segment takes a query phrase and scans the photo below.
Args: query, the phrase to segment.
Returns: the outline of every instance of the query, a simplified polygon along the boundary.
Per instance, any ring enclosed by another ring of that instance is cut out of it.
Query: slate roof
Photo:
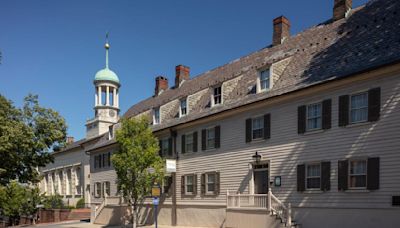
[[[205,93],[197,104],[196,112],[192,112],[187,116],[180,118],[175,118],[175,113],[171,113],[172,118],[162,120],[161,124],[152,127],[156,131],[194,120],[262,100],[282,95],[319,84],[342,78],[385,65],[396,63],[400,61],[400,0],[374,0],[361,7],[353,10],[348,18],[335,21],[327,21],[289,38],[281,45],[267,47],[186,81],[178,88],[170,88],[158,96],[148,98],[134,105],[125,113],[123,117],[131,117],[174,100],[183,98],[202,90],[212,87],[239,76],[243,76],[235,88],[221,106],[209,108],[211,89]],[[261,67],[270,65],[289,56],[291,59],[289,64],[269,92],[256,94],[253,92],[258,72]]]
[[[67,152],[73,149],[81,147],[83,144],[89,142],[93,140],[100,139],[98,138],[103,137],[103,135],[99,135],[101,136],[98,136],[91,138],[88,139],[84,138],[67,145],[59,151],[54,151],[53,154],[57,154]]]

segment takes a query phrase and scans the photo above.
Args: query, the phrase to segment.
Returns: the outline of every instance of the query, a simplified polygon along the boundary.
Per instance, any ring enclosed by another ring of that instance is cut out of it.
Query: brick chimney
[[[189,80],[190,76],[190,68],[186,66],[182,65],[179,65],[175,67],[176,72],[175,83],[175,88],[179,88],[180,85],[182,81],[187,80]]]
[[[333,17],[333,19],[334,21],[339,20],[346,17],[348,12],[352,9],[352,0],[334,0]]]
[[[155,86],[155,96],[157,96],[163,91],[167,90],[168,88],[168,80],[167,78],[162,76],[158,76],[157,78],[156,76],[155,83],[156,83]]]
[[[69,144],[75,143],[74,142],[74,137],[70,136],[67,136],[66,139],[66,143]]]
[[[285,17],[283,16],[279,16],[281,17],[278,17],[273,20],[273,46],[281,44],[285,41],[284,40],[290,37],[290,24],[289,20]]]

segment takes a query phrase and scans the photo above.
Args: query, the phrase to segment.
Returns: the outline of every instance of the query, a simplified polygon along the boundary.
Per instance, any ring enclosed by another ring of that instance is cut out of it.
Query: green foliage
[[[13,224],[15,224],[15,221],[22,215],[32,215],[37,212],[37,205],[40,204],[43,198],[38,188],[32,188],[26,185],[22,185],[15,181],[11,181],[7,186],[0,186],[0,206],[2,213],[10,218]]]
[[[64,209],[65,207],[64,203],[62,199],[63,197],[57,194],[55,195],[46,196],[43,202],[43,204],[45,209]]]
[[[80,198],[76,204],[76,208],[78,209],[81,208],[85,208],[85,200],[86,199],[82,198],[81,199]]]
[[[133,220],[134,228],[140,212],[141,206],[146,196],[150,196],[151,188],[155,182],[161,183],[164,175],[163,159],[158,156],[159,147],[157,138],[153,134],[149,126],[148,121],[144,118],[139,119],[135,118],[121,120],[121,127],[116,133],[116,140],[118,143],[119,147],[117,151],[113,153],[112,158],[113,165],[117,174],[117,182],[118,190],[132,207],[134,213]],[[149,168],[153,168],[154,172],[149,172]]]
[[[40,179],[36,168],[45,166],[48,163],[53,161],[50,151],[53,146],[60,146],[64,145],[67,127],[64,120],[55,110],[43,108],[39,105],[37,96],[29,95],[24,99],[24,104],[22,108],[17,108],[13,106],[12,102],[8,100],[0,94],[0,156],[3,160],[0,164],[0,185],[6,185],[12,180],[17,180],[21,183],[38,182]]]

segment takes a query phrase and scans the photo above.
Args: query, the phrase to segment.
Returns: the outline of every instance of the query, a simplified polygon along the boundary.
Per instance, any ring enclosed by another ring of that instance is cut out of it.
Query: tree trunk
[[[132,205],[132,224],[133,228],[137,228],[137,220],[136,209],[136,205]]]

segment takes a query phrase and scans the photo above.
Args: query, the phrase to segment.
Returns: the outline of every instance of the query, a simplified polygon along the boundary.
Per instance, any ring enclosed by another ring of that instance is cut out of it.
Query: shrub
[[[82,198],[81,199],[80,198],[76,204],[76,208],[78,209],[79,208],[85,208],[85,200],[86,199]]]
[[[61,196],[57,194],[55,195],[47,196],[44,201],[43,203],[45,208],[48,209],[61,209],[65,208],[64,205],[64,203]]]

